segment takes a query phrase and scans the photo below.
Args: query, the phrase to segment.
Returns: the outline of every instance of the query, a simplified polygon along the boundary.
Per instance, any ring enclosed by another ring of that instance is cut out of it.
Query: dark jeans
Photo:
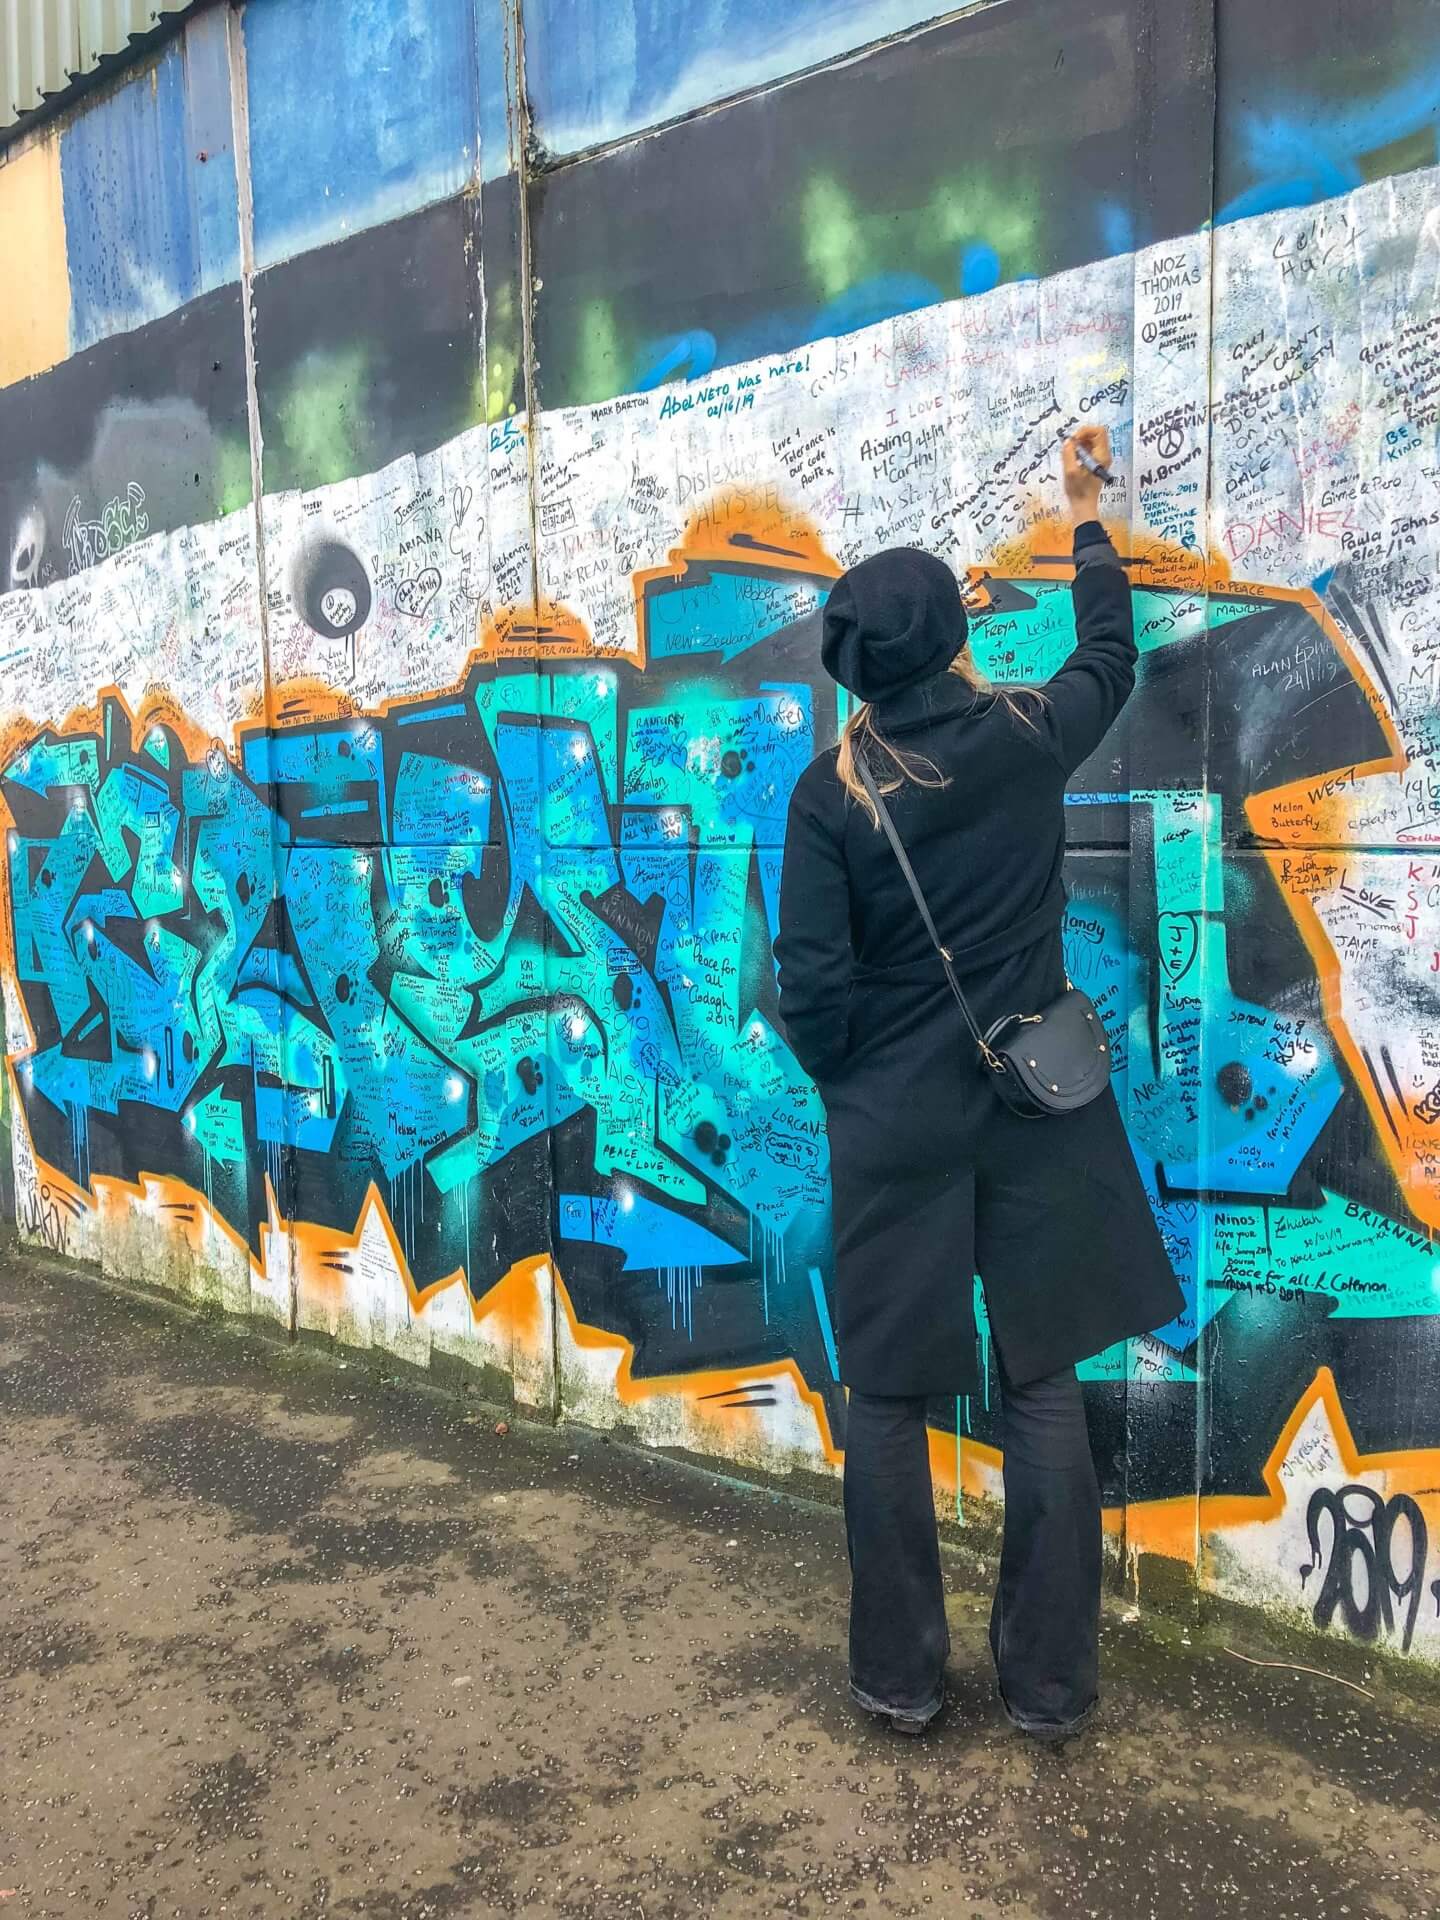
[[[1081,1720],[1094,1706],[1098,1688],[1098,1632],[1102,1559],[1100,1497],[1078,1382],[1072,1368],[1018,1388],[1009,1383],[1002,1368],[1005,1529],[989,1634],[1002,1701],[1011,1720],[1030,1731],[1053,1734]],[[851,1571],[850,1673],[852,1689],[863,1706],[925,1719],[940,1707],[949,1643],[927,1443],[924,1398],[871,1396],[850,1392],[843,1495]]]

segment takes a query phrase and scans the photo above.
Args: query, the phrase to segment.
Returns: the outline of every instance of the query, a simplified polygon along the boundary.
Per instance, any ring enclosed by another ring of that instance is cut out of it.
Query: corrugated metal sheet
[[[0,136],[38,109],[59,104],[88,79],[130,57],[132,41],[147,37],[167,21],[190,10],[189,4],[165,4],[165,0],[0,0]]]

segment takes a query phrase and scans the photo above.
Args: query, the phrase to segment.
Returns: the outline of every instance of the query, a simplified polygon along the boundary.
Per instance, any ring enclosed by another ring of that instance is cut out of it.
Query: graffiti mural
[[[266,158],[273,235],[248,286],[256,382],[248,424],[240,293],[220,289],[0,394],[24,457],[7,471],[0,625],[6,1113],[20,1227],[34,1242],[423,1363],[454,1355],[526,1403],[755,1467],[834,1470],[846,1428],[831,1318],[824,1116],[779,1027],[770,954],[790,790],[845,717],[817,661],[821,606],[837,573],[876,546],[911,542],[943,554],[963,580],[979,662],[997,681],[1044,678],[1072,644],[1057,447],[1078,422],[1103,420],[1118,452],[1111,524],[1134,589],[1141,662],[1134,701],[1068,792],[1067,961],[1105,1019],[1133,1149],[1185,1292],[1176,1320],[1083,1366],[1115,1547],[1134,1579],[1156,1555],[1331,1633],[1440,1660],[1440,532],[1440,315],[1429,41],[1387,3],[1363,72],[1307,58],[1282,94],[1270,26],[1197,7],[1097,14],[1010,0],[611,153],[455,195],[468,81],[446,74],[438,127],[407,136],[434,163],[401,218],[304,243],[312,209],[276,150]],[[931,1409],[936,1484],[951,1502],[997,1490],[994,1361],[984,1391]],[[768,151],[804,145],[812,163],[771,221],[725,214],[734,177],[694,156]],[[870,86],[911,106],[881,175],[832,109]],[[954,130],[956,160],[928,135],[964,63],[995,177],[971,167],[979,120]],[[1267,115],[1219,102],[1218,178],[1210,182],[1212,23],[1222,95],[1249,57]],[[624,122],[645,90],[619,76],[596,112]],[[1300,107],[1319,98],[1350,105],[1302,137]],[[691,174],[712,194],[665,240]],[[518,291],[524,221],[543,285]],[[389,206],[381,136],[366,207]]]

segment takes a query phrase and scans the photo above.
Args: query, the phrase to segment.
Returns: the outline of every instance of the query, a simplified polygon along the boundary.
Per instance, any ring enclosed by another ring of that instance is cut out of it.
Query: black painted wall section
[[[240,289],[231,287],[207,295],[164,318],[96,345],[45,373],[0,390],[0,560],[3,589],[50,583],[103,558],[106,539],[89,529],[105,526],[106,508],[117,501],[108,538],[122,542],[207,520],[246,504],[252,495]]]

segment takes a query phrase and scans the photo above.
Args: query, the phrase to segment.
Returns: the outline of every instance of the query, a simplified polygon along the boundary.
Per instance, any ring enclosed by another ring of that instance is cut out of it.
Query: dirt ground
[[[1030,1744],[999,1717],[985,1660],[985,1600],[953,1566],[951,1706],[924,1742],[888,1736],[855,1716],[844,1692],[844,1545],[838,1511],[754,1490],[575,1432],[514,1425],[506,1436],[458,1403],[382,1384],[368,1364],[282,1347],[109,1290],[49,1263],[8,1254],[0,1278],[0,1916],[564,1916],[566,1920],[679,1920],[697,1915],[1155,1916],[1409,1916],[1440,1912],[1440,1712],[1436,1692],[1321,1639],[1286,1654],[1368,1683],[1375,1699],[1331,1679],[1243,1665],[1211,1630],[1128,1620],[1117,1605],[1106,1624],[1106,1702],[1093,1730],[1055,1751]]]

